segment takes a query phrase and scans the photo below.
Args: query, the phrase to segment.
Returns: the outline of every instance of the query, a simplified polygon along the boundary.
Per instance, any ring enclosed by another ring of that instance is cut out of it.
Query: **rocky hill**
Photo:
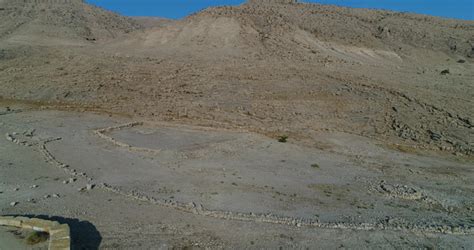
[[[341,44],[374,48],[387,49],[397,52],[414,47],[452,53],[470,57],[474,57],[474,23],[470,21],[464,21],[438,18],[429,16],[376,10],[356,9],[326,5],[299,3],[293,0],[258,0],[236,7],[225,7],[209,9],[189,18],[193,21],[208,18],[220,18],[225,17],[237,20],[241,26],[249,26],[256,30],[260,39],[274,40],[278,43],[282,42],[282,38],[288,38],[303,32],[318,40],[336,42]]]
[[[116,37],[121,34],[128,33],[137,29],[140,26],[127,17],[123,17],[116,14],[87,4],[80,0],[60,0],[44,1],[26,0],[22,1],[14,0],[5,0],[0,3],[0,39],[5,39],[17,42],[30,43],[37,43],[48,44],[48,41],[63,41],[76,42],[102,40]]]
[[[70,106],[91,107],[153,119],[203,124],[215,123],[241,127],[271,136],[285,133],[297,138],[300,143],[311,143],[311,134],[321,131],[337,131],[372,137],[390,144],[399,144],[471,155],[474,149],[473,118],[470,111],[474,109],[472,80],[474,76],[473,44],[474,22],[376,10],[355,9],[282,0],[249,1],[239,6],[210,8],[178,21],[166,22],[146,19],[139,21],[146,29],[127,18],[75,1],[62,4],[32,4],[27,1],[11,5],[2,4],[2,26],[3,38],[0,42],[0,92],[4,98],[66,104]],[[35,45],[51,45],[53,38],[70,47],[51,46],[47,49]]]

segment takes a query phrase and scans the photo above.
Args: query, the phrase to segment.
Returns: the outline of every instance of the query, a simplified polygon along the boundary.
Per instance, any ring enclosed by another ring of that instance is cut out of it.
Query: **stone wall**
[[[51,221],[34,218],[7,216],[0,216],[0,226],[4,226],[13,227],[32,230],[36,231],[45,232],[49,234],[49,241],[48,250],[70,250],[70,227],[66,224],[60,224],[55,221]]]

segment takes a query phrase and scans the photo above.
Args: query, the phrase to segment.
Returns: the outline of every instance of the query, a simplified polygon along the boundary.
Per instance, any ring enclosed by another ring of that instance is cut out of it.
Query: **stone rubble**
[[[87,190],[92,190],[95,186],[95,184],[87,184],[86,187]]]

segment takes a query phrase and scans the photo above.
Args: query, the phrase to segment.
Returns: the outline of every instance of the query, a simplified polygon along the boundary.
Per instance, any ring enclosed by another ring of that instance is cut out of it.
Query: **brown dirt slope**
[[[36,37],[42,29],[34,23],[44,24],[58,8],[69,13],[58,5],[44,7],[45,11],[34,10],[36,21],[26,22],[25,28],[4,24],[15,31],[7,39],[0,42],[0,94],[5,98],[57,103],[83,107],[91,107],[159,120],[177,120],[186,123],[241,127],[272,136],[288,134],[299,142],[312,144],[311,136],[317,131],[338,131],[371,137],[387,142],[471,155],[474,149],[473,112],[473,95],[474,62],[472,58],[474,22],[384,11],[344,8],[332,6],[268,0],[250,2],[240,6],[211,8],[181,20],[145,30],[139,29],[129,34],[122,34],[135,27],[129,19],[104,12],[81,2],[73,2],[68,4],[85,18],[75,22],[75,15],[52,15],[66,22],[53,22],[61,29],[73,31],[65,48],[46,43],[38,45]],[[101,30],[113,30],[103,36],[97,35],[99,42],[77,45],[71,42],[83,41],[92,34],[101,34]],[[69,22],[81,24],[77,30],[71,28]],[[19,34],[24,34],[24,43],[17,43]],[[26,15],[17,8],[11,15]],[[100,12],[110,18],[98,18]],[[122,33],[117,39],[102,39],[113,37]],[[116,24],[110,20],[123,20]]]
[[[349,45],[374,48],[389,49],[397,52],[405,47],[423,48],[474,57],[474,23],[470,21],[465,21],[439,18],[430,16],[375,10],[345,8],[327,5],[298,3],[292,0],[268,0],[266,1],[252,1],[237,7],[230,7],[212,8],[199,13],[188,19],[193,20],[209,17],[216,18],[226,17],[236,19],[244,26],[250,26],[256,30],[261,39],[266,39],[272,37],[282,37],[297,30],[302,30],[323,41],[329,41]]]
[[[127,33],[139,28],[139,25],[135,23],[130,19],[116,14],[87,4],[81,0],[63,1],[65,0],[49,1],[39,1],[27,0],[23,1],[11,0],[5,0],[0,3],[0,38],[29,43],[41,43],[48,44],[49,40],[70,40],[76,42],[80,42],[84,40],[100,40],[109,38],[113,38],[120,34]]]

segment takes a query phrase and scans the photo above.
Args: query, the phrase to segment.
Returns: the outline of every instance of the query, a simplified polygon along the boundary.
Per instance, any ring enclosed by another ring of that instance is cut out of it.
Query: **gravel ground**
[[[38,111],[25,107],[11,108],[11,113],[2,115],[1,133],[6,135],[1,144],[1,202],[1,214],[17,214],[56,219],[71,226],[74,246],[83,247],[123,248],[160,246],[164,248],[192,246],[211,247],[322,247],[417,247],[452,246],[469,248],[472,244],[472,217],[473,201],[471,196],[473,175],[470,162],[448,156],[404,153],[385,146],[375,141],[348,135],[327,133],[318,137],[325,150],[292,144],[291,139],[286,143],[245,131],[217,129],[169,123],[144,122],[120,127],[133,121],[125,117],[58,111]],[[103,137],[98,136],[97,131],[102,131]]]

